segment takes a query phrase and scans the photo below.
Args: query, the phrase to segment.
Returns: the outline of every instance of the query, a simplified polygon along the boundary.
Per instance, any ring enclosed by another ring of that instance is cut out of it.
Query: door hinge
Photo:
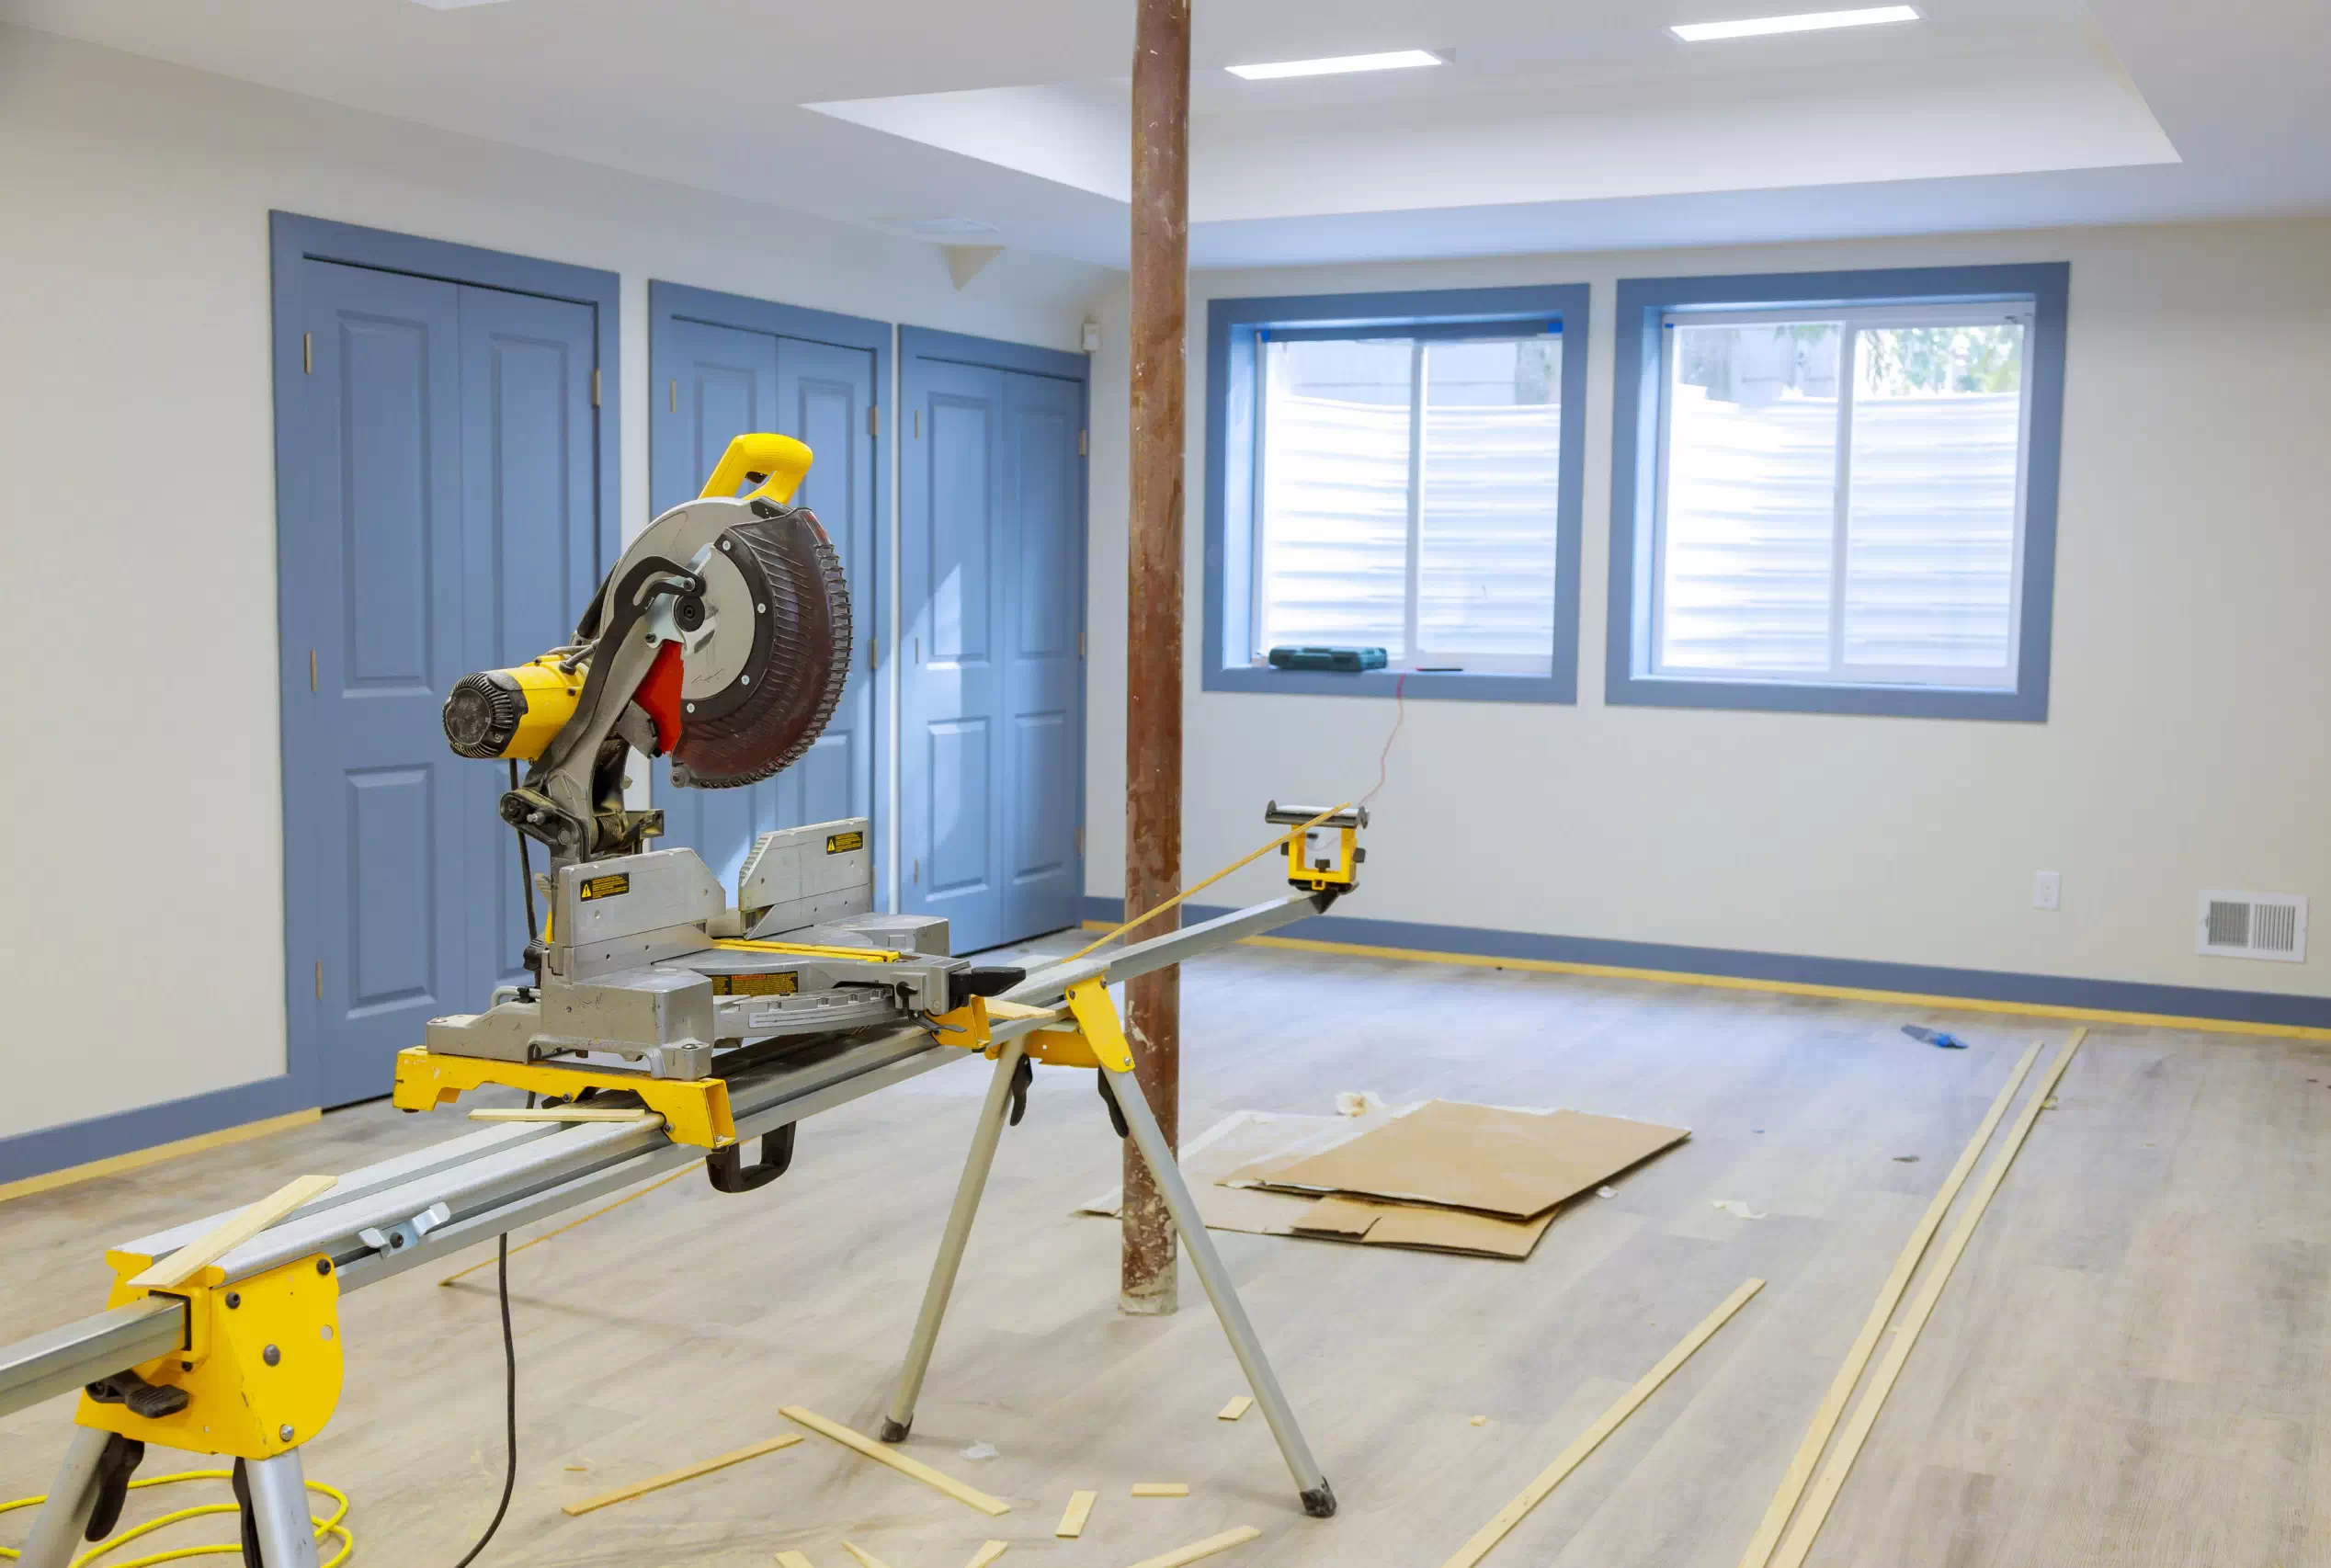
[[[668,382],[667,390],[668,412],[677,414],[677,381],[673,380]]]
[[[920,651],[919,633],[913,640],[915,662],[918,664],[922,663],[922,655]]]
[[[920,411],[918,407],[913,413],[912,420],[913,438],[916,440],[920,440]]]
[[[913,861],[912,881],[919,886],[919,858],[915,858]]]
[[[302,339],[303,373],[313,374],[313,333],[303,333]]]
[[[324,965],[321,960],[315,961],[313,986],[315,999],[320,1001],[324,999]]]
[[[879,672],[879,639],[870,636],[868,646],[869,674]]]
[[[600,369],[594,368],[591,374],[591,405],[597,408],[602,405],[602,372]]]
[[[1081,660],[1086,656],[1086,632],[1080,629],[1077,637],[1077,657]]]
[[[308,656],[308,670],[312,693],[318,691],[318,676],[316,651],[311,647]]]
[[[1085,852],[1085,827],[1080,824],[1075,831],[1075,853],[1081,857]]]
[[[1078,439],[1078,455],[1083,456],[1088,456],[1088,430],[1080,428]]]
[[[870,403],[867,412],[867,431],[870,438],[879,437],[879,411],[877,406]]]

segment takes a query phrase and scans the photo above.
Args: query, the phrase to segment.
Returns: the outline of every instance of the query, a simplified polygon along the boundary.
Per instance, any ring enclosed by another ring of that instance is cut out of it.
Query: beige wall
[[[1391,700],[1200,692],[1204,301],[1210,297],[1556,282],[1593,285],[1578,706],[1410,701],[1382,796],[1363,890],[1339,915],[1582,937],[2261,991],[2331,994],[2325,941],[2308,965],[2203,959],[2194,953],[2194,898],[2202,887],[2331,895],[2331,624],[2323,610],[2331,576],[2331,222],[2305,221],[1208,273],[1193,278],[1186,865],[1194,879],[1261,840],[1266,799],[1337,801],[1369,790],[1394,713]],[[2066,259],[2072,273],[2050,721],[2041,725],[1604,707],[1614,283],[1622,277]],[[1126,331],[1122,291],[1103,302],[1104,347],[1095,369],[1089,889],[1116,894],[1122,852]],[[2062,911],[2031,908],[2033,873],[2063,873]],[[1259,867],[1224,887],[1254,897],[1272,884]]]
[[[1097,269],[1007,253],[960,293],[935,247],[362,113],[15,28],[0,28],[0,477],[6,487],[0,619],[17,657],[5,709],[13,824],[0,968],[0,1136],[261,1079],[285,1069],[267,211],[277,208],[621,272],[622,497],[626,532],[644,525],[646,502],[646,280],[652,277],[885,319],[1074,349],[1084,301],[1107,283]]]

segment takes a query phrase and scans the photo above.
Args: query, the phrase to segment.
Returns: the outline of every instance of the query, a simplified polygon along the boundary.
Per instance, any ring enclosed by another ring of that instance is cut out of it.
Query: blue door
[[[467,669],[500,668],[522,663],[568,641],[601,575],[592,526],[597,501],[593,390],[596,320],[590,306],[484,288],[461,289],[464,627]],[[493,986],[528,979],[520,961],[528,936],[517,836],[498,816],[498,799],[508,783],[507,768],[472,760],[464,768],[467,899],[472,916],[467,949],[473,966],[461,1010],[480,1008]],[[538,848],[530,858],[534,870],[545,869],[547,855]]]
[[[1081,915],[1084,737],[1083,653],[1085,464],[1079,449],[1085,389],[1078,380],[1011,369],[1015,347],[934,334],[914,334],[935,352],[906,347],[904,376],[907,425],[902,494],[900,695],[903,908],[948,917],[954,950],[967,953],[1074,925]],[[1005,365],[979,362],[991,349]]]
[[[855,653],[852,676],[828,726],[808,755],[775,778],[743,789],[675,789],[663,764],[656,765],[654,800],[666,814],[664,846],[697,848],[722,884],[730,887],[755,837],[771,829],[842,817],[875,815],[875,707],[872,668],[878,599],[874,541],[876,465],[869,415],[875,403],[875,353],[872,348],[697,319],[656,310],[652,374],[663,394],[652,403],[652,501],[657,513],[695,496],[733,436],[749,431],[775,431],[804,441],[816,460],[796,500],[814,510],[839,551],[852,597]],[[785,308],[733,300],[736,312],[783,312]]]
[[[395,1051],[419,1041],[429,1016],[482,1007],[494,983],[513,973],[524,937],[514,849],[495,812],[500,770],[452,756],[438,713],[449,685],[471,669],[527,658],[565,639],[595,578],[596,424],[589,393],[597,330],[591,307],[306,258],[300,284],[308,360],[283,406],[282,482],[289,489],[279,596],[284,642],[288,952],[312,963],[321,1104],[342,1104],[388,1092]]]

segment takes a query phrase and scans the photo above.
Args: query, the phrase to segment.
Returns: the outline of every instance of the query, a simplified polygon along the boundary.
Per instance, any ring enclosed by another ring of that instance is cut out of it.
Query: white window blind
[[[1542,674],[1552,669],[1559,479],[1561,339],[1553,335],[1450,338],[1302,336],[1265,341],[1259,359],[1253,657],[1260,663],[1273,645],[1382,646],[1393,666]]]
[[[2013,689],[2016,678],[2028,383],[2024,366],[2029,305],[1864,307],[1847,311],[1672,311],[1665,321],[1658,531],[1653,584],[1654,673],[1805,682]]]

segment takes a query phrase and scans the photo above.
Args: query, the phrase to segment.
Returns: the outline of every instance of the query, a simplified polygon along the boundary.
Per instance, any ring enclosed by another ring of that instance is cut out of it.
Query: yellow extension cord
[[[119,1532],[74,1559],[72,1568],[79,1568],[127,1543],[172,1524],[201,1516],[239,1513],[238,1506],[233,1502],[187,1507]],[[339,1551],[321,1564],[319,1568],[341,1568],[352,1555],[355,1544],[352,1531],[343,1524],[351,1506],[346,1494],[326,1483],[308,1480],[306,1486],[333,1499],[337,1508],[327,1519],[312,1519],[319,1543],[336,1536],[342,1543]],[[208,1555],[241,1554],[240,1541],[184,1547],[110,1564],[107,1568],[148,1568],[154,1564]],[[204,1470],[179,1472],[131,1481],[131,1490],[177,1483],[205,1480],[232,1481],[229,1470]],[[35,1506],[46,1501],[45,1494],[0,1503],[0,1513]],[[17,1550],[0,1546],[0,1557],[15,1559],[22,1554]]]

